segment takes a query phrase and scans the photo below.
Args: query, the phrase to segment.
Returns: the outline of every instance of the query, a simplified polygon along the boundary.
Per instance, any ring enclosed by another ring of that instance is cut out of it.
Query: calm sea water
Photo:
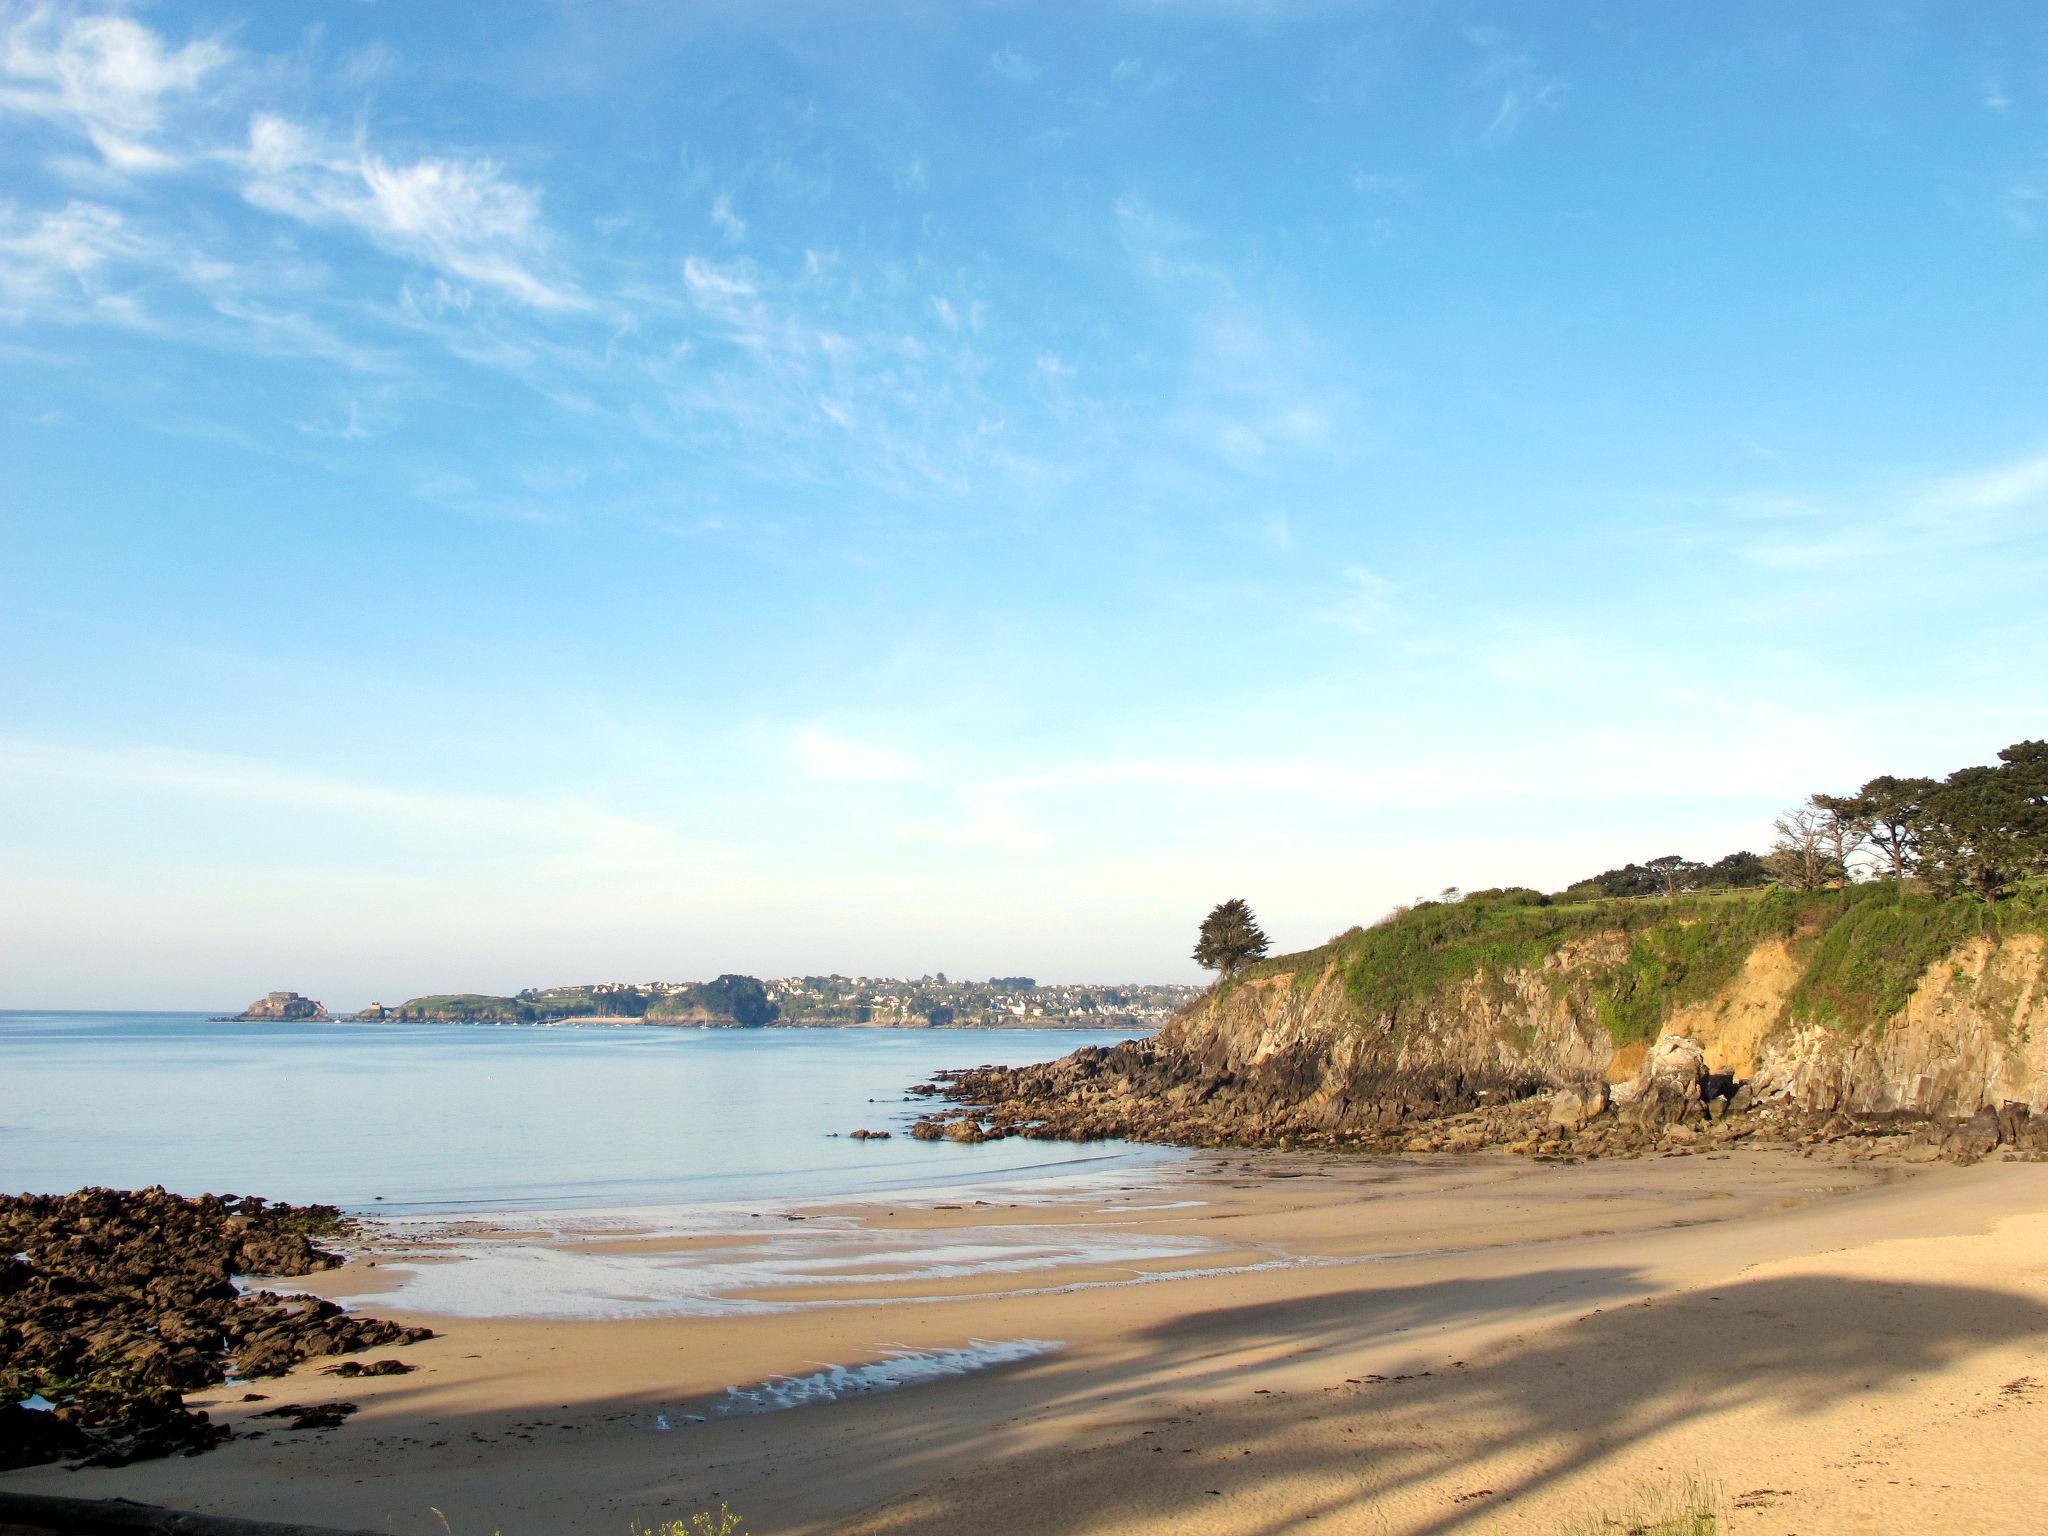
[[[1172,1158],[1160,1148],[1005,1141],[970,1147],[912,1142],[902,1132],[919,1110],[902,1092],[943,1067],[1039,1061],[1120,1037],[1073,1031],[712,1030],[591,1026],[552,1027],[213,1022],[194,1014],[0,1012],[0,1190],[57,1193],[92,1183],[127,1187],[159,1183],[181,1193],[227,1191],[395,1213],[809,1199],[1133,1169]],[[889,1142],[848,1142],[842,1135],[860,1126],[896,1132]]]

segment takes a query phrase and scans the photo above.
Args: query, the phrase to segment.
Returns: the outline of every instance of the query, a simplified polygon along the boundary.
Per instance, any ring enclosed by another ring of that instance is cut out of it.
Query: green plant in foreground
[[[1660,1497],[1652,1496],[1630,1516],[1604,1516],[1567,1527],[1560,1536],[1673,1536],[1718,1536],[1725,1529],[1720,1511],[1721,1501],[1715,1484],[1696,1477]]]
[[[632,1536],[749,1536],[743,1528],[743,1520],[722,1502],[716,1512],[702,1511],[655,1526],[633,1528]]]

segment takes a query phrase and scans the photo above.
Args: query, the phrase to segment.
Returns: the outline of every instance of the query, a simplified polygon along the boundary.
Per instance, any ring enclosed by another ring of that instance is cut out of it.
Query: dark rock
[[[0,1405],[0,1471],[85,1455],[93,1449],[92,1443],[81,1428],[53,1412],[27,1408],[14,1400]]]
[[[2031,1116],[2030,1106],[2026,1101],[2006,1100],[2000,1106],[1996,1113],[2000,1144],[2017,1147],[2026,1145],[2029,1139]]]
[[[0,1437],[0,1459],[77,1457],[105,1466],[177,1452],[196,1453],[228,1437],[228,1430],[183,1405],[182,1393],[239,1376],[278,1375],[303,1359],[414,1342],[430,1332],[348,1315],[330,1301],[237,1291],[233,1276],[253,1272],[306,1273],[340,1264],[340,1257],[314,1245],[313,1238],[345,1235],[349,1226],[332,1207],[293,1207],[234,1197],[183,1198],[157,1188],[132,1192],[90,1188],[72,1195],[0,1198],[0,1252],[25,1254],[0,1266],[0,1401],[16,1403],[37,1394],[54,1405],[51,1430],[8,1415]]]
[[[1975,1113],[1967,1122],[1950,1132],[1945,1151],[1960,1161],[1975,1161],[1989,1154],[2000,1142],[1999,1112],[1986,1105]]]
[[[336,1366],[327,1368],[327,1373],[346,1378],[394,1376],[413,1372],[418,1367],[393,1358],[388,1358],[369,1363],[346,1361]]]
[[[265,1411],[255,1416],[288,1418],[291,1422],[284,1427],[290,1430],[329,1429],[336,1428],[358,1411],[357,1405],[345,1402],[313,1405],[286,1404]]]

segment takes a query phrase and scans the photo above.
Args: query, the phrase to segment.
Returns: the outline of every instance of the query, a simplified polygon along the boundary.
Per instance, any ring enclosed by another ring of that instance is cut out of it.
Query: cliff
[[[1323,1142],[1426,1148],[1437,1138],[1422,1127],[1459,1120],[1482,1142],[1555,1141],[1584,1122],[1632,1120],[1653,1135],[1672,1117],[1718,1127],[1738,1102],[1805,1123],[1845,1115],[1958,1121],[2009,1102],[2048,1110],[2048,892],[2034,887],[1999,903],[1934,897],[1887,882],[1825,893],[1739,892],[1665,900],[1555,901],[1528,891],[1484,892],[1454,904],[1426,904],[1312,950],[1262,962],[1207,993],[1150,1041],[1079,1053],[1041,1067],[955,1074],[944,1091],[971,1108],[933,1117],[921,1134],[1111,1136],[1203,1143]],[[1670,1116],[1651,1116],[1647,1106],[1669,1100]]]

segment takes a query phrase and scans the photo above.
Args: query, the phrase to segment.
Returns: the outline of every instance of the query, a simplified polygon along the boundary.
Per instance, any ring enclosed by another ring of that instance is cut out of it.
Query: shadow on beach
[[[1379,1355],[1402,1334],[1478,1318],[1514,1298],[1561,1292],[1611,1303],[1465,1369],[1435,1358],[1386,1370],[1386,1376],[1190,1408],[1137,1438],[1070,1455],[1042,1452],[976,1461],[971,1445],[955,1447],[974,1469],[854,1523],[849,1530],[919,1536],[1008,1527],[1050,1532],[1146,1525],[1274,1533],[1300,1528],[1389,1530],[1420,1536],[1499,1516],[1514,1501],[1562,1483],[1636,1442],[1762,1400],[1795,1417],[1955,1365],[1991,1347],[2048,1340],[2048,1307],[2009,1292],[1969,1287],[1810,1277],[1760,1279],[1642,1301],[1628,1272],[1574,1270],[1502,1281],[1341,1290],[1297,1301],[1214,1309],[1164,1322],[1143,1335],[1194,1396],[1217,1389],[1240,1363]],[[1160,1382],[1142,1371],[1128,1393],[1061,1379],[1058,1363],[1030,1368],[1048,1410],[1097,1413]],[[1468,1467],[1450,1433],[1457,1424],[1492,1426],[1484,1456],[1528,1468],[1477,1495],[1457,1483]],[[1770,1480],[1772,1447],[1758,1444],[1751,1466],[1724,1469],[1729,1477]],[[1016,1500],[1027,1487],[1044,1490],[1030,1518],[1020,1520]],[[1272,1481],[1288,1485],[1269,1510],[1260,1489]]]
[[[1462,1527],[1489,1530],[1520,1501],[1560,1489],[1652,1438],[1761,1402],[1794,1419],[2017,1345],[2048,1347],[2048,1306],[1985,1287],[1803,1276],[1754,1279],[1661,1296],[1647,1273],[1625,1266],[1561,1266],[1504,1277],[1389,1285],[1347,1284],[1285,1301],[1218,1307],[1163,1319],[1137,1332],[1138,1355],[1077,1349],[951,1381],[758,1416],[684,1424],[677,1398],[642,1395],[468,1413],[430,1375],[392,1379],[363,1398],[375,1411],[317,1442],[289,1435],[111,1472],[9,1474],[7,1486],[402,1532],[481,1531],[616,1531],[729,1499],[757,1532],[930,1536],[975,1532],[1229,1531],[1268,1536],[1304,1528],[1428,1536]],[[1772,1445],[1756,1444],[1739,1464],[1704,1469],[1742,1488],[1780,1478]],[[1456,1364],[1446,1352],[1462,1330],[1497,1331],[1502,1324],[1527,1330]],[[1034,1429],[1051,1420],[1068,1427],[1052,1449]],[[2014,1396],[1997,1406],[2036,1412],[2048,1399]],[[296,1394],[293,1381],[263,1384],[273,1403]]]

